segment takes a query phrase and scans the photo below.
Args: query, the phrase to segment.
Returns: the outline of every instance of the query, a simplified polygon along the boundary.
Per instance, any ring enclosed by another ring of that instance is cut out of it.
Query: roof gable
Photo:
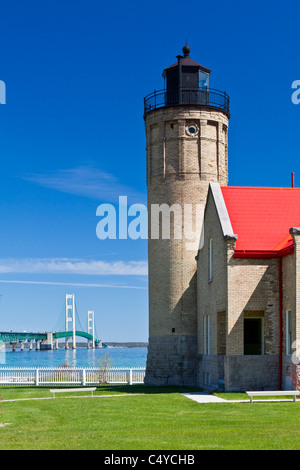
[[[275,253],[289,248],[293,246],[293,240],[289,233],[290,227],[300,226],[300,188],[272,188],[250,187],[222,187],[221,189],[225,204],[227,209],[234,233],[238,236],[236,244],[236,252],[250,251],[255,252],[271,252]]]

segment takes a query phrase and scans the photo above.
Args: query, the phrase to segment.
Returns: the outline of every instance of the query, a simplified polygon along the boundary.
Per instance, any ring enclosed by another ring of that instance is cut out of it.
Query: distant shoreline
[[[108,347],[113,348],[111,347],[118,348],[135,348],[144,347],[148,347],[148,343],[144,342],[127,342],[121,343],[105,342],[104,340],[104,342]]]
[[[148,347],[148,343],[144,342],[105,342],[104,340],[104,344],[105,344],[110,348],[146,348]],[[80,349],[80,348],[84,348],[84,349],[88,348],[86,343],[76,343],[76,347]],[[13,348],[12,344],[6,342],[5,347],[7,349],[11,349]],[[61,342],[60,344],[59,342],[59,349],[64,349],[65,347],[65,343]],[[29,349],[29,343],[24,343],[24,349]],[[18,344],[17,348],[19,349],[20,345]]]

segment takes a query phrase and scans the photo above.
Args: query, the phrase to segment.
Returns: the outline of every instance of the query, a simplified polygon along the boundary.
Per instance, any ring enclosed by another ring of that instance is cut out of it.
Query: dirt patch
[[[11,424],[12,423],[0,423],[0,428]]]

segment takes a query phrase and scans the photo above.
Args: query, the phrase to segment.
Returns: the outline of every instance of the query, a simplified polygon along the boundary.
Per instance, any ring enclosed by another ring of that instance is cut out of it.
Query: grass
[[[212,394],[214,395],[227,400],[248,400],[249,402],[249,396],[245,393],[240,393],[236,392],[232,393],[224,392],[216,392]]]
[[[134,385],[130,386],[126,385],[103,385],[96,388],[98,389],[94,392],[94,396],[101,395],[140,394],[159,394],[166,393],[170,394],[175,393],[199,392],[199,388],[183,387],[179,388],[175,386],[165,387],[154,387],[139,385]],[[0,394],[1,400],[32,398],[47,398],[52,397],[51,389],[55,389],[55,386],[49,387],[45,387],[41,386],[37,387],[31,386],[9,387],[0,387]],[[90,395],[90,390],[85,392],[76,392],[74,395]],[[61,393],[56,397],[72,396],[74,394]],[[74,389],[74,386],[66,386],[64,385],[61,387],[65,389],[70,388]]]
[[[212,395],[228,400],[245,400],[249,401],[249,396],[245,393],[240,393],[236,392],[232,393],[224,392],[217,392]],[[253,397],[253,401],[258,400],[272,400],[276,399],[281,400],[292,400],[293,398],[292,396],[286,395],[281,395],[279,396],[274,395],[270,396],[261,396]]]
[[[181,392],[195,391],[195,389],[174,387],[154,388],[138,385],[136,386],[102,386],[97,389],[96,395],[115,395],[111,397],[44,400],[12,402],[2,403],[2,421],[12,425],[0,428],[0,449],[52,449],[65,450],[69,449],[140,450],[253,449],[300,449],[300,410],[299,403],[286,402],[249,404],[245,403],[221,403],[199,404],[181,395]],[[20,387],[1,387],[0,393],[4,399],[52,397],[48,388]],[[242,399],[240,394],[231,394],[236,399]],[[117,396],[124,393],[128,396]]]

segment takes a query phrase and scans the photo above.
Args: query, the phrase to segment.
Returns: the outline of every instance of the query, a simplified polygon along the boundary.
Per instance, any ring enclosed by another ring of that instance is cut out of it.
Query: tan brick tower
[[[209,88],[209,79],[210,71],[190,58],[190,48],[186,45],[183,49],[184,56],[177,56],[177,62],[164,70],[163,75],[166,82],[166,89],[155,92],[145,97],[145,120],[147,147],[147,171],[149,226],[148,254],[149,258],[149,343],[145,383],[156,385],[187,385],[196,384],[197,326],[197,287],[196,276],[198,243],[194,243],[194,249],[188,248],[186,212],[193,206],[192,219],[194,231],[196,227],[196,205],[200,205],[198,215],[198,238],[200,238],[203,212],[208,190],[209,182],[218,182],[222,185],[227,185],[228,176],[227,165],[227,137],[229,114],[229,99],[227,94]],[[171,228],[170,239],[162,238],[162,233],[158,239],[153,238],[153,221],[150,215],[154,213],[154,205],[168,205],[179,204],[182,209],[182,224],[178,225],[180,219],[171,213]]]

